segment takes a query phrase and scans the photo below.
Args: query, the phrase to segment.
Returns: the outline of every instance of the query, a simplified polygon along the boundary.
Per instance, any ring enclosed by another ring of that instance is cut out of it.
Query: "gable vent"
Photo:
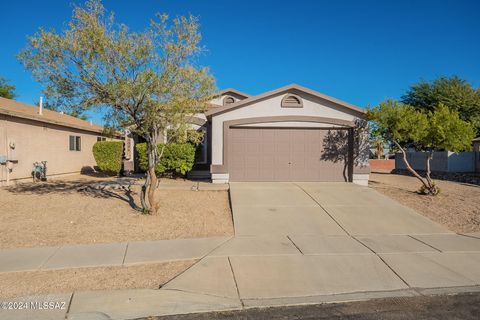
[[[292,94],[288,94],[282,99],[281,106],[281,107],[286,108],[301,108],[303,107],[303,103],[301,98],[299,96]]]
[[[235,103],[235,99],[232,97],[227,96],[227,97],[224,98],[224,102],[223,105],[227,105]]]
[[[297,98],[293,96],[287,96],[284,102],[286,103],[284,104],[300,104],[300,100]]]

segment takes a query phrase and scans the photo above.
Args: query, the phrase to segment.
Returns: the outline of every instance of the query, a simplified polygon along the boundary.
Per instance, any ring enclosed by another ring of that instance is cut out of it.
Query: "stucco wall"
[[[96,166],[92,151],[92,148],[100,134],[35,121],[2,115],[0,115],[0,155],[6,155],[9,160],[18,160],[18,164],[13,164],[13,169],[9,176],[11,180],[26,178],[30,178],[33,163],[39,161],[47,161],[47,175],[53,175],[73,173],[77,173],[86,168]],[[69,135],[81,136],[81,151],[69,151]],[[0,184],[5,183],[6,177],[6,165],[0,165]],[[14,149],[9,146],[15,144]]]
[[[291,116],[311,116],[332,118],[350,121],[354,121],[358,118],[358,113],[339,106],[325,100],[301,93],[296,93],[303,99],[303,108],[281,108],[281,101],[287,93],[283,93],[254,103],[250,105],[244,106],[234,110],[217,115],[212,118],[212,165],[223,165],[223,122],[231,120],[258,117]],[[292,125],[288,122],[276,122],[275,126],[279,127]],[[302,123],[306,126],[314,126],[317,124]]]

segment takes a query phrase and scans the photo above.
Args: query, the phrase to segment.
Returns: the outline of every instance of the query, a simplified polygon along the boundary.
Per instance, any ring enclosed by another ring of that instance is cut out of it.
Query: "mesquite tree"
[[[368,119],[372,122],[370,127],[372,128],[374,134],[379,136],[386,141],[393,143],[403,155],[403,159],[409,172],[414,176],[421,181],[422,185],[420,192],[428,195],[436,195],[440,191],[431,178],[431,174],[430,163],[433,158],[434,152],[438,150],[446,150],[454,152],[458,152],[470,149],[475,130],[471,124],[460,119],[458,113],[441,104],[431,111],[425,113],[416,110],[412,106],[390,100],[387,100],[375,108],[368,110]],[[407,157],[406,148],[409,144],[417,150],[426,152],[426,160],[425,177],[422,177],[410,164]]]
[[[170,21],[166,15],[157,14],[145,31],[133,32],[125,25],[115,23],[113,14],[106,11],[100,0],[90,0],[82,7],[75,7],[72,18],[64,31],[58,33],[54,30],[48,31],[40,29],[38,33],[29,38],[28,45],[19,54],[19,58],[45,88],[45,93],[50,101],[76,109],[105,108],[109,122],[114,122],[144,138],[147,144],[148,166],[146,181],[142,189],[141,200],[143,212],[157,213],[157,205],[154,194],[157,183],[155,172],[155,165],[162,156],[162,150],[157,149],[158,140],[168,129],[169,135],[168,139],[174,139],[176,131],[184,130],[189,117],[203,109],[214,91],[214,80],[207,69],[195,65],[195,58],[203,49],[200,45],[199,20],[192,16],[181,16]]]

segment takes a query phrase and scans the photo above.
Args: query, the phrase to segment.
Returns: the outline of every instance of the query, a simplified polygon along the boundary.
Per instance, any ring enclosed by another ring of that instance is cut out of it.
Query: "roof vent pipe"
[[[43,113],[43,97],[40,97],[39,102],[39,115],[42,115]]]

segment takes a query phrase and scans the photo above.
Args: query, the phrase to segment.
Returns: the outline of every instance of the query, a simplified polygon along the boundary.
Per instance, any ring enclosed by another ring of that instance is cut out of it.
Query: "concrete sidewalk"
[[[318,255],[371,255],[445,253],[458,254],[462,253],[471,254],[480,252],[480,240],[475,234],[459,235],[455,234],[409,235],[373,235],[367,236],[335,235],[292,235],[276,235],[223,237],[166,240],[86,245],[73,245],[57,247],[50,247],[7,249],[0,250],[0,272],[17,272],[89,267],[114,266],[124,266],[185,260],[197,260],[206,257],[285,256]]]
[[[349,184],[333,184],[311,183],[245,184],[231,184],[231,196],[236,238],[193,239],[53,248],[6,250],[0,251],[0,272],[100,265],[124,265],[184,259],[200,259],[197,263],[158,290],[125,290],[76,292],[50,297],[31,297],[26,300],[64,299],[69,307],[64,310],[34,312],[34,319],[124,319],[209,311],[232,310],[256,307],[359,300],[383,297],[413,297],[427,294],[480,291],[480,238],[477,234],[457,235],[370,189]],[[0,319],[28,319],[29,312],[0,311]]]
[[[0,250],[0,272],[38,271],[43,270],[88,267],[113,266],[125,266],[138,264],[166,262],[180,260],[193,260],[200,259],[223,243],[229,240],[229,237],[213,237],[209,238],[183,239],[118,243],[79,245],[73,245],[54,247],[25,248]]]

